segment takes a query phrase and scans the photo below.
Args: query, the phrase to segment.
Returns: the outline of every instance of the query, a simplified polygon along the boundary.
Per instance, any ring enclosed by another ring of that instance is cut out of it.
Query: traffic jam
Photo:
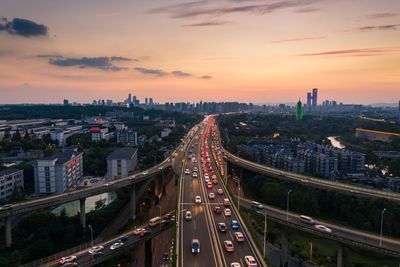
[[[232,216],[231,203],[224,190],[225,187],[221,185],[216,172],[214,168],[212,159],[214,159],[216,169],[222,177],[224,174],[224,167],[220,150],[219,135],[214,117],[210,116],[207,121],[200,144],[200,165],[202,177],[204,179],[206,190],[216,221],[216,228],[223,238],[222,246],[227,254],[234,253],[236,247],[246,242],[245,236],[241,231],[241,224]],[[234,257],[235,261],[229,263],[229,266],[249,266],[253,267],[258,265],[254,257],[250,255],[246,255],[237,262],[237,257]],[[191,176],[195,179],[198,175],[196,170],[196,176]]]

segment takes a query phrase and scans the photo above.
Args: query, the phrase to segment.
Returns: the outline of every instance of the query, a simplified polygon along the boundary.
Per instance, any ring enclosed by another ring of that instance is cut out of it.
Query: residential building
[[[83,153],[70,149],[56,153],[48,157],[38,160],[34,164],[34,171],[35,193],[42,194],[61,193],[75,186],[77,182],[83,175]]]
[[[92,138],[92,142],[98,142],[102,140],[104,140],[109,141],[113,136],[113,132],[108,132],[108,128],[92,127],[90,130]]]
[[[137,149],[130,147],[123,147],[115,150],[107,157],[107,178],[116,178],[125,177],[136,168],[137,164]]]
[[[9,200],[12,196],[16,189],[17,190],[23,190],[24,186],[24,181],[23,170],[14,168],[8,168],[10,169],[1,170],[0,173],[0,199],[5,200]]]
[[[121,130],[117,131],[117,141],[118,143],[122,143],[128,145],[136,145],[138,144],[137,139],[137,132],[133,131],[133,129],[123,129],[125,130]]]
[[[171,129],[169,128],[165,128],[161,131],[160,136],[162,138],[168,137],[171,132]]]

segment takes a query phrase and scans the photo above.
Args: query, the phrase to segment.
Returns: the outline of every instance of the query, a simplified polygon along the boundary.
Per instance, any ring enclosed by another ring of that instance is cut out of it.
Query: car
[[[163,169],[163,168],[162,166],[157,169],[161,170]]]
[[[207,188],[210,189],[212,188],[212,183],[210,182],[207,183]]]
[[[299,216],[300,220],[301,220],[309,224],[313,224],[315,223],[312,217],[307,216],[303,215],[301,215]]]
[[[235,236],[235,240],[239,243],[244,242],[244,237],[243,233],[239,232],[235,232],[234,234]]]
[[[232,220],[230,225],[232,226],[230,227],[234,230],[238,230],[240,227],[239,223],[235,220]]]
[[[145,231],[145,228],[135,228],[133,231],[133,233],[136,237],[136,235],[140,235],[141,233]]]
[[[323,232],[327,233],[331,233],[332,231],[333,230],[323,225],[315,225],[315,228],[320,231]]]
[[[121,236],[119,237],[118,237],[117,241],[123,243],[124,243],[128,240],[128,236]]]
[[[193,172],[197,172],[198,170],[199,169],[195,166],[194,168],[193,166]]]
[[[210,180],[207,176],[207,178],[204,178],[204,179],[206,183],[210,182]]]
[[[59,260],[59,264],[62,265],[67,264],[65,263],[75,262],[77,260],[77,256],[73,255],[70,255],[72,256],[63,257]]]
[[[225,250],[228,252],[233,252],[234,250],[234,246],[232,242],[233,241],[227,240],[225,240],[224,243]]]
[[[208,196],[209,198],[210,199],[215,199],[215,194],[211,192],[211,194],[210,192]]]
[[[217,179],[212,179],[212,183],[214,184],[218,184],[218,183]]]
[[[141,173],[143,174],[141,175],[146,175],[150,172],[147,171],[145,171]]]
[[[95,252],[90,255],[94,258],[97,258],[103,256],[104,254],[104,253],[100,251],[101,252]]]
[[[204,173],[204,179],[209,179],[209,177],[208,173]]]
[[[197,172],[193,172],[192,175],[192,177],[197,178],[198,176]]]
[[[186,211],[185,216],[185,220],[187,221],[192,220],[192,216],[191,211]]]
[[[112,184],[110,183],[105,183],[104,186],[110,186]]]
[[[219,195],[223,195],[224,193],[224,191],[220,188],[218,189],[217,190],[217,194]]]
[[[122,247],[124,244],[125,243],[120,242],[116,242],[114,243],[110,246],[110,250],[115,250]]]
[[[238,262],[232,262],[230,265],[230,267],[241,267],[241,264]]]
[[[191,244],[191,250],[193,254],[199,254],[200,252],[200,243],[198,239],[192,239]]]
[[[144,237],[151,234],[152,232],[150,230],[146,230],[140,233],[140,237]]]
[[[14,207],[13,206],[12,204],[5,204],[7,205],[0,206],[0,211],[3,211],[10,210]]]
[[[224,206],[230,206],[231,204],[228,198],[224,198],[223,203],[224,201]]]
[[[171,220],[173,216],[173,214],[171,213],[166,214],[163,218],[165,220]]]
[[[168,262],[169,261],[169,257],[168,253],[164,253],[162,259],[164,262]]]
[[[258,265],[254,257],[252,256],[245,256],[245,262],[247,266],[248,267],[257,267]]]
[[[165,226],[169,225],[173,222],[170,220],[161,220],[160,224],[162,227]]]
[[[231,210],[229,208],[225,208],[224,211],[224,215],[227,216],[231,216]]]
[[[196,196],[195,199],[195,203],[197,204],[201,204],[201,197],[200,196]]]
[[[185,174],[189,175],[190,174],[190,170],[189,169],[185,169]]]
[[[214,209],[215,214],[221,214],[221,212],[222,212],[220,207],[218,206],[217,205]]]
[[[251,205],[253,205],[251,206],[258,209],[262,209],[263,207],[264,206],[260,203],[255,201],[252,201]]]
[[[95,246],[90,249],[88,251],[89,254],[92,254],[100,252],[104,250],[104,247],[102,246]]]
[[[225,223],[223,222],[219,222],[217,225],[219,231],[221,232],[225,232],[227,231],[227,227]]]
[[[76,262],[67,262],[67,263],[60,265],[63,267],[74,266],[78,266],[78,263]]]

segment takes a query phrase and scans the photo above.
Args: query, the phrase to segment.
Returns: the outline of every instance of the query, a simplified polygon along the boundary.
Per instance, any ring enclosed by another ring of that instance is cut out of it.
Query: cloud
[[[184,25],[182,26],[189,27],[199,27],[216,26],[224,25],[230,22],[226,21],[206,21],[208,22],[204,22],[189,24]]]
[[[376,13],[368,15],[364,18],[371,19],[379,19],[383,18],[394,17],[398,15],[399,14],[393,13]]]
[[[300,54],[297,56],[350,56],[354,57],[359,56],[378,56],[396,53],[400,52],[400,47],[385,47],[381,48],[364,48],[354,49],[340,50],[322,51],[324,52],[310,53]]]
[[[393,30],[397,30],[399,28],[400,24],[390,24],[386,25],[370,26],[365,26],[357,28],[356,30],[365,32],[372,31],[382,31]]]
[[[139,67],[134,68],[134,69],[142,74],[146,75],[161,76],[159,77],[163,76],[168,75],[168,73],[162,70],[158,69],[151,69]]]
[[[39,24],[35,22],[25,19],[19,18],[15,18],[11,21],[10,21],[6,18],[0,18],[0,33],[1,31],[5,31],[8,33],[12,35],[16,35],[24,37],[40,37],[47,36],[48,34],[48,27],[42,24]]]
[[[187,77],[192,76],[192,74],[178,70],[174,71],[173,71],[170,73],[174,76],[179,77]]]
[[[208,75],[204,75],[199,78],[201,79],[212,79],[213,77]]]
[[[88,57],[74,58],[54,57],[56,58],[49,57],[49,64],[61,67],[70,67],[89,68],[93,68],[110,71],[117,71],[126,70],[128,68],[115,66],[113,63],[115,61],[131,61],[131,59],[123,57],[114,56],[110,57]]]
[[[116,12],[106,12],[102,13],[97,13],[96,16],[99,17],[112,17],[118,15],[118,13]]]
[[[271,43],[283,43],[290,42],[307,41],[318,40],[325,39],[325,36],[311,36],[307,37],[293,38],[288,39],[284,39],[271,41]]]
[[[305,7],[307,8],[302,8],[294,10],[294,13],[308,13],[317,12],[321,10],[320,8],[310,7]]]
[[[260,15],[269,13],[283,9],[307,6],[322,0],[282,0],[274,2],[262,3],[250,1],[198,1],[155,8],[148,11],[150,13],[161,13],[168,14],[172,18],[178,19],[187,18],[212,17],[222,16],[225,15],[242,13],[247,14]]]

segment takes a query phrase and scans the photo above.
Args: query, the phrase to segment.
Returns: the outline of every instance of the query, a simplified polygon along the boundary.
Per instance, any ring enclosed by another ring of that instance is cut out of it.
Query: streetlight
[[[382,240],[383,228],[383,222],[384,214],[386,210],[386,208],[384,208],[381,213],[381,220],[380,235],[380,240],[379,245],[381,248],[382,244]]]
[[[291,192],[292,192],[291,188],[289,191],[288,189],[287,196],[287,206],[286,217],[287,222],[288,220],[289,206],[289,198]]]
[[[91,246],[93,249],[93,230],[91,226],[92,225],[88,225],[88,226],[91,231]]]
[[[267,225],[267,211],[265,211],[264,216],[264,238],[263,242],[264,240],[263,249],[263,257],[265,260],[266,248],[266,241]]]
[[[159,207],[159,211],[160,221],[161,219],[161,205],[157,205],[158,209]],[[161,221],[160,223],[160,230],[161,228]]]
[[[313,246],[312,242],[309,242],[310,246],[309,258],[310,264],[312,262],[312,258]]]
[[[240,179],[238,179],[238,189],[237,200],[238,204],[237,202],[238,208],[238,212],[240,208],[240,201],[239,203],[240,199]]]

